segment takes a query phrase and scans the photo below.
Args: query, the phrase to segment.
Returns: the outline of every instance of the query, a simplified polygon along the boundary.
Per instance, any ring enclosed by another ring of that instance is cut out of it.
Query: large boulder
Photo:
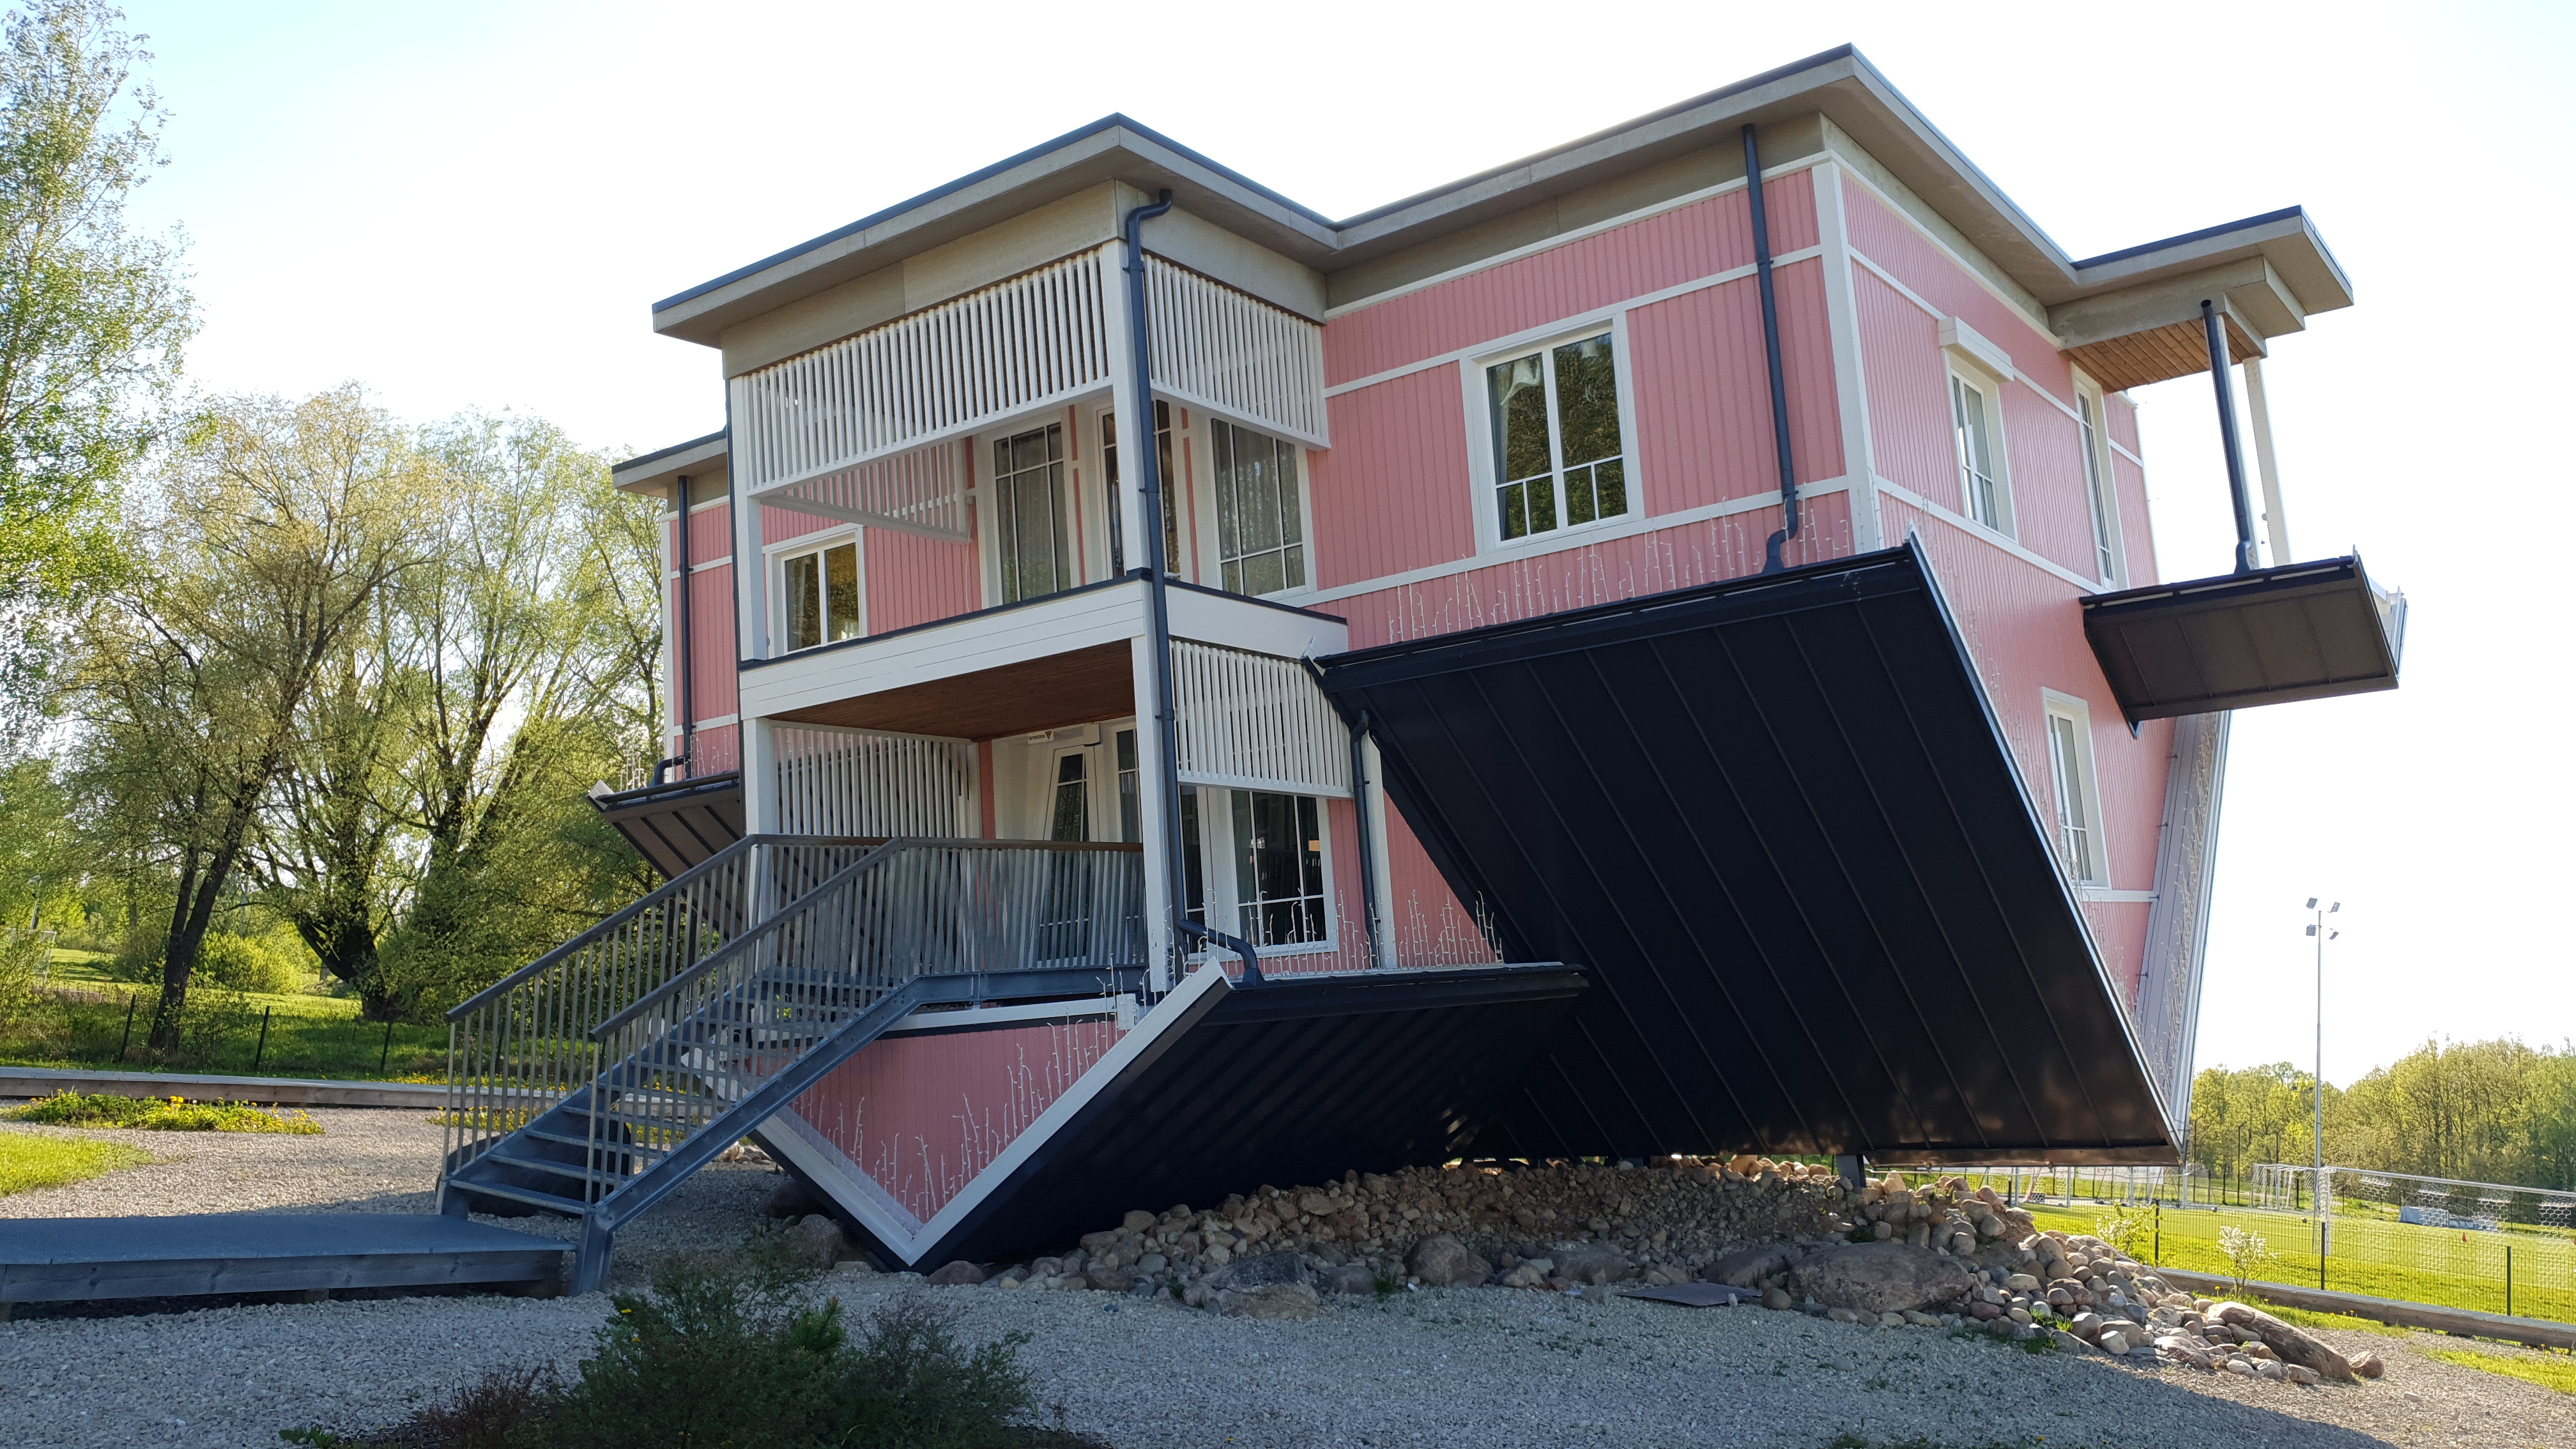
[[[801,1219],[809,1215],[829,1212],[831,1204],[798,1177],[790,1176],[785,1178],[766,1195],[758,1210],[765,1216],[774,1219]]]
[[[1428,1286],[1464,1286],[1484,1283],[1493,1267],[1452,1235],[1436,1234],[1421,1239],[1407,1257],[1407,1267],[1412,1276]]]
[[[961,1260],[950,1262],[926,1277],[925,1282],[933,1286],[970,1286],[979,1285],[986,1281],[986,1275],[979,1266],[971,1262]]]
[[[1758,1287],[1762,1280],[1784,1272],[1792,1262],[1792,1252],[1783,1245],[1774,1244],[1739,1249],[1718,1258],[1702,1269],[1699,1276],[1706,1282],[1745,1288]]]
[[[1949,1304],[1967,1293],[1972,1280],[1958,1259],[1905,1243],[1884,1241],[1828,1248],[1800,1260],[1789,1271],[1789,1291],[1831,1307],[1881,1314]]]
[[[2208,1316],[2258,1337],[2282,1361],[2308,1368],[2324,1378],[2349,1382],[2355,1377],[2351,1363],[2341,1354],[2304,1331],[2268,1313],[2241,1302],[2227,1301],[2216,1304]]]
[[[1553,1252],[1556,1273],[1574,1283],[1596,1285],[1619,1281],[1633,1275],[1636,1270],[1625,1253],[1604,1242],[1560,1244]]]
[[[1257,1288],[1288,1285],[1308,1286],[1309,1273],[1299,1252],[1284,1250],[1235,1259],[1202,1280],[1202,1285],[1209,1294],[1246,1291]]]
[[[792,1255],[818,1268],[829,1268],[844,1258],[857,1256],[838,1223],[828,1216],[812,1214],[802,1219],[788,1234]]]

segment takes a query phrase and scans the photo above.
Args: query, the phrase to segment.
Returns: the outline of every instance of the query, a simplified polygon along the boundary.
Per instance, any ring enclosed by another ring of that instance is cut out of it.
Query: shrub
[[[201,944],[198,967],[201,978],[235,991],[281,994],[299,990],[306,975],[291,956],[267,940],[234,934],[210,932]]]
[[[2231,1225],[2220,1228],[2219,1249],[2229,1263],[2237,1291],[2241,1293],[2247,1281],[2271,1255],[2265,1238],[2244,1228]]]
[[[2094,1227],[2095,1235],[2120,1254],[2133,1259],[2139,1257],[2140,1249],[2148,1240],[2152,1229],[2151,1213],[2132,1204],[2113,1204],[2110,1215],[2096,1218]]]
[[[236,1103],[212,1102],[187,1103],[180,1097],[133,1098],[120,1095],[61,1092],[5,1114],[13,1119],[51,1125],[86,1128],[273,1133],[319,1135],[324,1129],[306,1112],[272,1111]]]

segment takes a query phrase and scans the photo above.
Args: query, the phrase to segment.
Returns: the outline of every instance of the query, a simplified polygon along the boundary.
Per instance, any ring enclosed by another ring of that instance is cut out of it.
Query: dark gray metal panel
[[[745,818],[740,773],[728,773],[590,797],[595,807],[668,879],[675,878],[744,837]]]
[[[2081,601],[2087,637],[2127,717],[2132,722],[2397,688],[2400,626],[2356,556],[2092,596]]]
[[[486,1224],[413,1214],[237,1214],[0,1221],[0,1303],[323,1289],[534,1281],[556,1277],[567,1245]]]
[[[1479,1150],[1556,1154],[2140,1149],[2172,1159],[2164,1115],[2106,974],[1919,547],[1322,660],[1323,684],[1350,715],[1369,710],[1390,794],[1459,895],[1494,912],[1507,955],[1582,963],[1595,984],[1479,1140]]]
[[[1477,1140],[1489,1101],[1537,1054],[1585,986],[1585,973],[1551,965],[1377,972],[1314,978],[1283,977],[1254,988],[1220,989],[1200,999],[1201,1015],[1164,1030],[1153,1047],[1105,1086],[920,1261],[932,1267],[960,1257],[982,1261],[1062,1247],[1137,1207],[1159,1212],[1179,1201],[1201,1206],[1264,1182],[1287,1185],[1452,1158]]]

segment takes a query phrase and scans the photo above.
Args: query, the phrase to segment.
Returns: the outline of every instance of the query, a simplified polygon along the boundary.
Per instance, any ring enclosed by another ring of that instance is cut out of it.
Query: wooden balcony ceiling
[[[982,740],[1119,717],[1136,711],[1129,645],[1123,640],[953,677],[870,693],[780,714],[779,719],[795,722]]]
[[[2070,348],[2064,354],[2105,390],[2119,391],[2169,379],[2208,371],[2208,346],[2202,323],[2188,320]],[[2264,356],[2263,346],[2251,339],[2232,316],[2225,320],[2231,364]]]

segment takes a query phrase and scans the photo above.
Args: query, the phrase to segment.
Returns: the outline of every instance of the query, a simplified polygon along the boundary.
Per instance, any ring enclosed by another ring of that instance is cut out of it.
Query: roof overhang
[[[1327,274],[1444,236],[1690,152],[1736,145],[1741,125],[1768,126],[1821,113],[2046,308],[2252,258],[2268,263],[2300,315],[2350,305],[2350,285],[2303,214],[2294,208],[2076,261],[2070,258],[1854,48],[1843,46],[1424,193],[1335,222],[1126,117],[1113,115],[882,211],[662,300],[652,308],[656,331],[715,346],[725,328],[1110,180],[1150,193],[1169,186],[1180,208]]]
[[[612,484],[621,491],[647,496],[670,497],[680,477],[696,476],[722,469],[728,464],[728,434],[720,431],[611,465]]]
[[[1389,793],[1459,898],[1492,911],[1506,956],[1583,964],[1593,984],[1478,1147],[1548,1156],[1719,1151],[1949,1155],[1978,1160],[2175,1160],[2167,1117],[2127,1017],[1919,543],[1896,550],[1321,660],[1323,687],[1351,717],[1367,710]]]
[[[2127,718],[2133,722],[2397,688],[2406,610],[2404,594],[2375,587],[2357,555],[2085,597],[2081,601],[2086,635]]]
[[[741,774],[735,771],[614,792],[596,786],[588,797],[604,818],[633,844],[667,880],[674,878],[743,838],[745,821]]]

